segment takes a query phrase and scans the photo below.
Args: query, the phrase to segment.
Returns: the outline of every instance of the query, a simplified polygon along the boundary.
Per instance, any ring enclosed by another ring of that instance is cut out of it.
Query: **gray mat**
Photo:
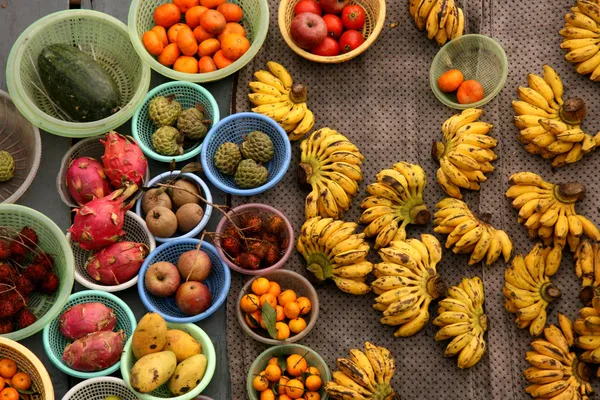
[[[430,157],[431,141],[440,139],[442,122],[454,113],[436,100],[429,87],[428,66],[439,48],[414,27],[408,12],[407,0],[387,1],[387,24],[375,44],[361,57],[339,65],[322,65],[309,62],[295,55],[283,42],[277,26],[278,1],[270,0],[271,24],[268,38],[259,54],[240,74],[235,105],[237,112],[250,110],[246,88],[254,70],[265,68],[266,61],[273,59],[289,67],[295,80],[305,82],[309,89],[309,106],[317,117],[316,128],[327,126],[342,132],[358,145],[367,158],[363,169],[365,179],[346,219],[356,221],[360,213],[359,204],[367,184],[373,181],[378,171],[402,160],[421,164],[428,174],[429,182],[424,195],[430,210],[444,195],[435,181],[436,164]],[[472,370],[460,371],[456,366],[456,359],[443,359],[444,344],[433,341],[435,330],[431,324],[412,338],[394,339],[393,328],[378,324],[379,313],[372,309],[373,295],[358,297],[343,294],[332,283],[318,288],[322,310],[317,325],[302,342],[322,355],[332,369],[336,358],[347,354],[349,348],[360,347],[365,339],[389,348],[396,356],[398,367],[393,383],[403,399],[488,399],[501,400],[530,398],[524,391],[525,382],[520,372],[527,367],[524,358],[530,339],[527,330],[517,330],[502,304],[503,263],[488,268],[467,266],[468,257],[446,252],[438,271],[448,284],[457,284],[463,276],[479,275],[484,280],[486,292],[486,311],[489,317],[488,354]],[[519,85],[526,85],[526,73],[541,73],[543,64],[548,63],[557,69],[566,87],[566,94],[582,97],[588,105],[588,117],[582,127],[593,135],[600,127],[599,85],[576,73],[559,47],[563,16],[572,2],[561,0],[537,2],[482,0],[462,0],[461,4],[467,17],[468,32],[489,34],[501,42],[509,58],[510,70],[506,86],[497,98],[485,106],[483,120],[494,124],[492,135],[500,139],[495,171],[479,192],[469,192],[466,199],[474,211],[492,213],[493,226],[509,232],[517,252],[527,253],[533,245],[503,194],[508,187],[507,178],[511,173],[527,170],[539,173],[548,180],[559,182],[577,179],[588,187],[588,195],[578,206],[578,211],[600,224],[598,180],[596,173],[600,168],[600,154],[591,154],[573,166],[553,172],[548,161],[527,153],[517,139],[518,131],[512,124],[513,113],[510,103]],[[234,273],[228,303],[228,323],[227,340],[234,399],[246,399],[245,379],[250,363],[267,347],[244,336],[235,317],[236,299],[246,277]],[[278,186],[265,194],[250,198],[234,198],[234,206],[248,201],[272,204],[290,218],[297,234],[303,221],[303,200],[306,195],[296,184],[294,170],[299,158],[299,147],[295,142],[291,170]],[[573,318],[581,305],[577,299],[579,283],[574,273],[572,257],[567,253],[554,280],[564,292],[563,297],[551,309],[548,322],[555,322],[557,310]],[[301,257],[296,252],[285,267],[305,274]],[[433,229],[431,224],[421,231],[410,226],[408,237]],[[399,22],[398,28],[388,28],[391,22]]]

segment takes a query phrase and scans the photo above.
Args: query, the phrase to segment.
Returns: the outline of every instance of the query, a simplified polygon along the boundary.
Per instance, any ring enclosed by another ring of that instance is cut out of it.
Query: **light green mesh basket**
[[[228,2],[239,5],[243,10],[244,16],[240,23],[245,29],[251,46],[244,55],[227,67],[213,72],[193,74],[179,72],[158,62],[155,57],[149,54],[142,43],[142,34],[154,27],[153,12],[160,5],[173,2],[169,0],[133,0],[130,7],[128,18],[128,28],[132,43],[139,56],[153,69],[163,75],[175,80],[194,82],[209,82],[221,79],[230,75],[242,68],[255,56],[261,47],[266,37],[269,24],[269,9],[267,0],[228,0]]]
[[[68,10],[54,13],[35,22],[21,34],[11,49],[7,64],[7,81],[8,89],[13,101],[19,110],[28,120],[41,129],[62,136],[81,138],[105,133],[124,124],[142,103],[150,85],[150,70],[137,54],[130,41],[126,25],[108,14],[89,10]],[[114,114],[101,120],[89,122],[71,122],[47,97],[37,71],[37,59],[43,48],[56,43],[76,45],[101,63],[118,85],[121,95],[121,109]]]
[[[54,260],[54,269],[60,281],[59,289],[52,295],[45,295],[35,292],[30,299],[27,306],[38,319],[35,323],[21,330],[2,335],[7,338],[18,341],[34,334],[55,319],[66,302],[72,290],[74,279],[74,261],[73,254],[64,233],[54,222],[44,215],[30,208],[18,205],[0,204],[0,227],[9,228],[18,231],[26,226],[33,228],[39,237],[39,247],[45,252],[51,254]]]

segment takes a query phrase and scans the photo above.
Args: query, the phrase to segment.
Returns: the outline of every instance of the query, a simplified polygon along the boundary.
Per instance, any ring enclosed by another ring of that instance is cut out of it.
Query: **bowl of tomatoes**
[[[384,25],[386,11],[385,0],[319,0],[282,0],[279,5],[278,20],[279,29],[285,41],[294,52],[304,58],[318,63],[339,63],[347,61],[365,52],[375,41],[379,35]]]
[[[269,13],[267,0],[132,0],[128,17],[128,29],[132,44],[143,61],[156,71],[172,79],[193,82],[208,82],[221,79],[235,72],[244,66],[255,56],[265,40],[269,23]]]

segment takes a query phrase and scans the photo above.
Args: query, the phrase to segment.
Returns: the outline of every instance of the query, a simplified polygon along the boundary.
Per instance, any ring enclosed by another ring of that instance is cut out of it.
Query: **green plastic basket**
[[[129,39],[126,25],[115,18],[104,13],[88,10],[68,10],[54,13],[35,22],[22,33],[13,46],[8,59],[6,77],[9,92],[13,101],[21,113],[32,123],[45,131],[62,136],[81,138],[106,133],[124,124],[134,113],[142,103],[150,85],[150,70],[137,54]],[[121,109],[113,115],[101,120],[89,122],[70,122],[66,120],[44,94],[43,87],[37,72],[37,59],[42,49],[51,44],[66,43],[75,45],[98,60],[117,83],[121,94]]]
[[[143,104],[134,115],[132,122],[132,133],[144,153],[149,157],[158,161],[169,162],[174,159],[177,163],[197,156],[201,150],[202,139],[190,146],[184,146],[184,154],[175,156],[165,156],[158,153],[153,148],[151,139],[153,134],[157,128],[149,117],[148,110],[150,101],[157,96],[164,96],[175,95],[175,100],[182,104],[183,110],[195,107],[197,103],[202,104],[206,110],[206,118],[212,120],[211,128],[218,122],[220,118],[218,105],[210,92],[204,88],[194,83],[173,81],[163,84],[155,88],[148,93]]]
[[[75,293],[68,297],[67,302],[60,312],[61,315],[74,305],[95,302],[102,303],[113,310],[117,318],[117,323],[114,329],[115,332],[121,330],[125,332],[126,338],[130,338],[136,328],[137,324],[134,314],[126,303],[113,294],[107,292],[95,290],[88,290]],[[120,361],[110,367],[103,370],[91,372],[78,371],[71,368],[62,360],[63,351],[70,341],[61,334],[59,328],[59,318],[55,318],[43,329],[43,342],[45,351],[51,361],[58,369],[67,374],[81,379],[85,379],[99,377],[109,375],[119,369]]]
[[[0,227],[8,227],[17,231],[26,226],[33,228],[39,236],[39,247],[45,252],[51,254],[54,260],[54,269],[60,281],[59,289],[52,295],[46,295],[34,292],[28,303],[28,307],[38,319],[35,323],[23,329],[0,336],[16,341],[21,340],[38,332],[51,321],[55,319],[66,302],[72,290],[74,279],[74,256],[63,232],[54,222],[44,215],[30,208],[12,204],[0,204]]]
[[[154,26],[153,14],[155,9],[160,5],[173,2],[170,0],[132,0],[128,17],[128,28],[133,46],[143,61],[154,70],[163,75],[175,80],[195,82],[209,82],[221,79],[230,75],[242,68],[255,56],[261,47],[266,37],[269,25],[269,9],[267,0],[229,0],[228,2],[239,5],[243,10],[244,16],[240,23],[245,29],[251,46],[244,55],[227,67],[213,72],[193,74],[178,72],[159,63],[155,57],[149,54],[143,45],[142,40],[143,34]]]
[[[469,34],[449,42],[441,48],[434,58],[430,70],[430,86],[435,96],[446,106],[456,109],[476,108],[485,105],[495,97],[503,88],[508,74],[508,61],[504,49],[497,41],[485,35]],[[438,88],[437,81],[442,74],[451,69],[459,69],[463,74],[465,80],[475,79],[483,86],[485,97],[478,102],[467,104],[460,104],[457,100],[456,94],[443,92]]]
[[[214,346],[209,336],[201,328],[196,325],[191,323],[182,324],[166,322],[168,329],[176,329],[184,331],[198,341],[202,348],[202,352],[207,358],[207,365],[205,373],[199,384],[187,393],[179,396],[173,396],[169,390],[167,383],[163,385],[154,391],[146,394],[135,392],[138,399],[145,400],[172,399],[170,400],[189,400],[194,398],[200,394],[209,384],[214,374],[216,366],[216,354]],[[125,345],[122,356],[120,369],[123,379],[128,387],[133,390],[130,384],[130,372],[136,361],[135,357],[131,348],[131,337]]]

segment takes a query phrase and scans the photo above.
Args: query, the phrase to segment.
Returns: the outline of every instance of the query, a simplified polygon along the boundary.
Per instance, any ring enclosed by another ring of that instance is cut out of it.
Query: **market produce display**
[[[439,46],[443,46],[448,40],[452,40],[462,36],[465,28],[465,17],[462,9],[456,5],[454,0],[445,0],[441,1],[435,0],[410,0],[409,12],[415,23],[417,28],[421,31],[426,30],[428,39],[434,39]]]
[[[488,222],[492,215],[487,214],[477,217],[463,201],[451,198],[447,198],[440,201],[436,206],[439,210],[435,213],[434,226],[434,232],[448,235],[445,245],[446,249],[453,247],[453,252],[457,254],[472,254],[467,264],[472,265],[485,260],[486,265],[490,265],[496,262],[502,254],[505,263],[509,261],[512,254],[513,244],[509,236],[503,231],[495,228]]]
[[[0,182],[5,182],[10,180],[14,177],[16,169],[14,159],[11,154],[7,151],[3,150],[4,151],[0,151]]]
[[[19,371],[17,364],[13,359],[7,358],[2,358],[0,361],[0,384],[0,398],[8,400],[18,400],[29,395],[39,395],[38,393],[31,391],[32,381],[31,377],[25,371]]]
[[[566,61],[577,64],[576,70],[579,74],[586,75],[590,75],[591,81],[600,81],[600,54],[598,54],[600,47],[600,9],[600,3],[596,0],[578,0],[570,10],[564,17],[565,21],[564,28],[559,32],[563,39],[560,47],[568,52],[565,56]]]
[[[253,379],[252,386],[259,394],[261,399],[270,399],[281,398],[298,399],[317,400],[321,398],[320,391],[323,383],[320,372],[315,366],[311,366],[303,355],[297,354],[292,354],[271,358],[268,363],[265,369]]]
[[[366,190],[369,195],[361,202],[360,206],[365,209],[358,222],[367,225],[363,232],[367,238],[375,236],[375,249],[386,246],[393,240],[406,240],[406,228],[407,224],[426,225],[429,221],[431,216],[423,199],[423,193],[427,180],[424,170],[419,165],[400,162],[393,165],[391,169],[384,169],[376,175],[377,182],[368,185]]]

